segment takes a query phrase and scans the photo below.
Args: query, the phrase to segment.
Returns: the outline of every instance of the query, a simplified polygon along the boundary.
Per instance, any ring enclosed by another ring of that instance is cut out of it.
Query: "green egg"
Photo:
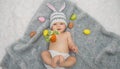
[[[70,18],[71,21],[72,19],[72,21],[77,19],[77,15],[74,13],[73,13]]]

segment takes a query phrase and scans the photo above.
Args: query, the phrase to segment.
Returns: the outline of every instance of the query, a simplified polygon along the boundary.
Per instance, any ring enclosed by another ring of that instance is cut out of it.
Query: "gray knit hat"
[[[65,7],[65,2],[64,4],[59,11],[56,11],[55,7],[54,7],[49,3],[47,3],[47,5],[51,10],[52,8],[53,12],[50,17],[50,23],[51,21],[50,28],[51,28],[53,24],[57,22],[61,22],[65,23],[65,24],[67,27],[66,16],[62,11],[63,11]]]

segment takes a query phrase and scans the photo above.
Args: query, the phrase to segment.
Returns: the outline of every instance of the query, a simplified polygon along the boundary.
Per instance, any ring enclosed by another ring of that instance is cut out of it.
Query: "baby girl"
[[[50,19],[51,24],[50,25],[50,29],[54,31],[56,30],[61,34],[56,35],[56,39],[57,38],[56,42],[50,42],[50,43],[49,47],[47,51],[43,51],[41,54],[41,56],[45,64],[45,67],[48,69],[65,69],[66,67],[70,67],[74,65],[76,62],[76,58],[74,56],[70,56],[69,53],[71,51],[75,52],[76,54],[78,51],[78,49],[74,42],[73,42],[70,32],[65,31],[67,26],[66,17],[64,13],[60,11],[58,12],[53,12],[55,13],[51,14]],[[50,8],[49,5],[48,7]]]

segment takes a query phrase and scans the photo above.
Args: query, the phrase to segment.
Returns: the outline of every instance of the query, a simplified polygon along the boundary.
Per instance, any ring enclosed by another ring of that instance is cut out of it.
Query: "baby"
[[[75,52],[76,53],[78,52],[78,48],[77,47],[74,43],[71,36],[70,32],[65,31],[67,26],[66,17],[64,13],[60,12],[53,12],[55,13],[51,14],[50,19],[51,24],[50,25],[50,29],[53,31],[57,30],[60,34],[56,35],[57,39],[56,42],[50,42],[50,44],[48,50],[49,51],[43,51],[41,54],[41,56],[43,60],[45,63],[45,67],[48,69],[65,69],[65,67],[69,67],[73,66],[76,62],[76,58],[74,56],[70,56],[69,53],[71,51]]]

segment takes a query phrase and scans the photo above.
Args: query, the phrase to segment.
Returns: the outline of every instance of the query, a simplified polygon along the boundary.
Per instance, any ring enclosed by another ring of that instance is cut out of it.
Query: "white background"
[[[43,0],[0,0],[0,62],[3,57],[5,53],[5,48],[7,48],[9,46],[18,39],[22,37],[27,27],[30,20],[40,5]],[[104,26],[106,30],[116,33],[116,34],[120,35],[120,10],[119,3],[120,5],[120,0],[71,0],[73,1],[83,10],[93,17],[94,18],[99,22],[100,22],[102,26]]]

